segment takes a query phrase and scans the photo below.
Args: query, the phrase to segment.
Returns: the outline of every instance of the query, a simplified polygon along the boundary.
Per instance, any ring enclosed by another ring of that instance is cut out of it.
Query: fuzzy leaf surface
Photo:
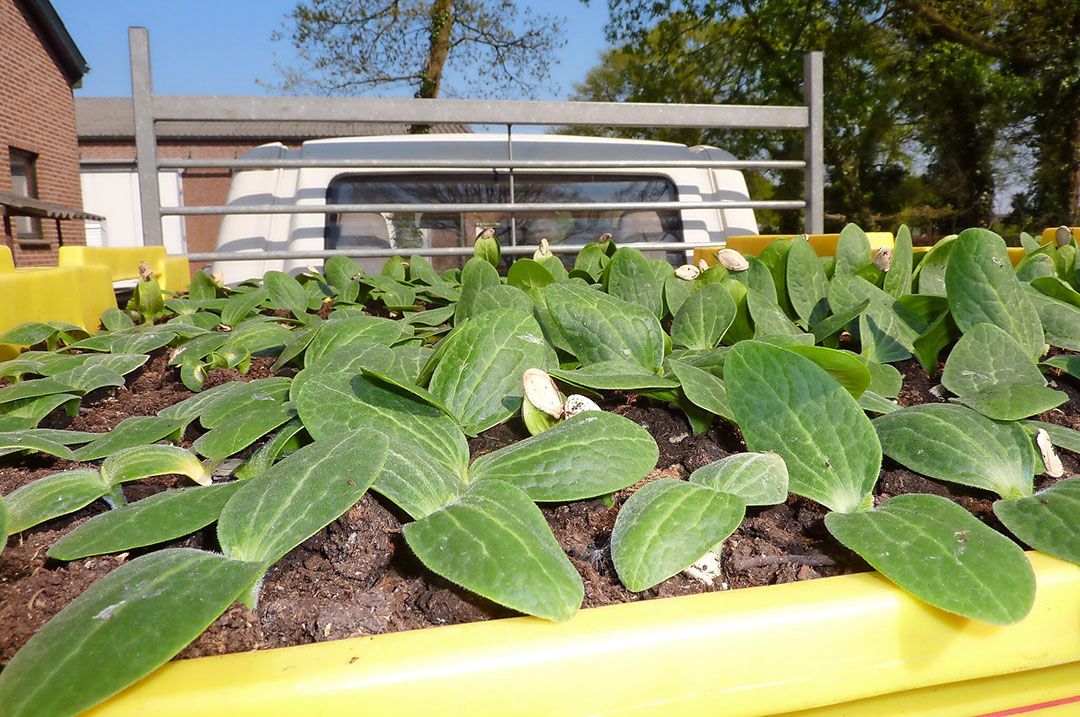
[[[762,453],[748,452],[733,455],[706,465],[694,471],[688,480],[692,483],[737,496],[746,506],[772,505],[784,502],[788,494],[788,472],[784,459],[774,453]]]
[[[165,418],[158,416],[133,416],[122,421],[112,430],[98,438],[74,451],[74,461],[88,461],[104,458],[118,451],[136,446],[147,445],[163,439],[177,431],[184,423],[183,419]]]
[[[182,474],[201,484],[205,485],[210,482],[210,477],[206,469],[192,452],[176,446],[156,444],[133,447],[116,452],[105,459],[101,466],[101,477],[109,487],[119,484],[152,476],[171,474]]]
[[[722,284],[715,283],[705,285],[689,294],[673,318],[671,326],[671,335],[673,343],[679,347],[691,349],[707,350],[715,348],[735,318],[736,306],[727,290]]]
[[[541,512],[526,494],[514,486],[497,479],[477,482],[455,502],[419,520],[405,525],[403,532],[408,545],[426,566],[443,577],[475,593],[520,612],[557,621],[569,619],[578,609],[583,598],[581,578],[554,537]]]
[[[874,420],[874,426],[889,457],[913,471],[936,479],[989,490],[1003,497],[1018,497],[1031,494],[1035,468],[1031,440],[1020,424],[995,422],[966,407],[953,404],[923,404],[902,409]]]
[[[737,496],[695,484],[669,478],[661,478],[646,484],[629,498],[619,512],[611,537],[611,555],[619,579],[629,591],[639,592],[654,586],[690,566],[703,555],[734,532],[744,517],[745,507]]]
[[[648,432],[630,420],[612,413],[588,411],[556,424],[553,428],[480,457],[472,465],[469,472],[471,482],[494,479],[515,485],[534,501],[570,501],[593,497],[617,491],[638,481],[654,468],[659,455],[656,443]]]
[[[242,563],[202,550],[174,548],[143,555],[115,569],[78,596],[33,636],[0,674],[0,701],[9,717],[77,714],[100,702],[157,669],[202,632],[257,578],[263,566]]]
[[[679,381],[687,400],[703,410],[731,421],[735,420],[723,381],[712,373],[687,363],[676,360],[669,360],[668,364]]]
[[[70,513],[83,507],[107,494],[110,488],[97,469],[76,469],[52,474],[29,483],[4,496],[8,511],[8,530],[10,534],[21,532],[44,521]]]
[[[677,382],[646,370],[638,364],[632,362],[616,360],[588,364],[574,370],[550,369],[548,373],[559,380],[574,386],[600,390],[626,390],[631,391],[647,389],[677,388]]]
[[[957,396],[965,397],[991,387],[1015,384],[1023,384],[1041,387],[1046,385],[1046,380],[1024,347],[1020,345],[1012,335],[993,324],[983,323],[974,326],[961,337],[950,353],[941,377],[942,385]]]
[[[829,281],[817,255],[805,239],[798,238],[791,241],[791,247],[787,254],[786,269],[787,294],[793,308],[806,326],[812,326],[819,323],[828,312],[829,306],[827,300]]]
[[[993,624],[1009,624],[1019,621],[1029,612],[1034,600],[1035,586],[1033,570],[1022,550],[1009,539],[985,525],[963,508],[943,497],[923,494],[907,494],[894,497],[876,509],[849,514],[833,513],[826,515],[826,526],[839,541],[857,553],[886,577],[908,592],[938,608]]]
[[[1068,399],[1067,393],[1043,386],[1027,384],[1005,384],[984,389],[975,393],[960,397],[959,402],[976,410],[989,418],[1001,421],[1014,421],[1042,413],[1065,403]]]
[[[773,451],[780,455],[788,466],[790,491],[817,501],[834,510],[853,511],[871,491],[877,479],[881,463],[881,447],[873,426],[856,401],[834,378],[810,360],[785,349],[758,342],[742,342],[731,348],[725,364],[725,379],[729,400],[750,451]]]
[[[994,512],[1001,521],[1013,534],[1032,547],[1054,557],[1080,565],[1080,478],[1072,478],[1057,483],[1045,490],[1019,499],[996,501],[993,506]]]
[[[641,306],[624,301],[588,287],[568,284],[551,284],[543,290],[554,322],[578,359],[587,364],[610,360],[632,361],[653,372],[657,372],[661,366],[664,353],[663,332],[655,316]]]
[[[663,289],[663,280],[656,275],[649,262],[640,251],[631,247],[623,247],[616,250],[607,267],[607,287],[609,294],[625,301],[638,304],[646,309],[658,319],[662,318],[664,314]]]

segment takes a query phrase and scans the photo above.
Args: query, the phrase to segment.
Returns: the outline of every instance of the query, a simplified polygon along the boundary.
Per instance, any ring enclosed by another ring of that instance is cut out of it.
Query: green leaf
[[[236,326],[256,311],[263,302],[268,300],[269,292],[264,287],[240,294],[235,294],[229,298],[221,312],[221,323],[230,326]]]
[[[294,334],[284,327],[274,322],[270,322],[259,317],[244,322],[232,331],[221,349],[221,353],[244,353],[252,355],[278,355],[290,344]]]
[[[1026,544],[1049,555],[1080,565],[1080,478],[1072,478],[1057,483],[1045,490],[1023,498],[995,502],[993,508],[995,514],[1010,531]]]
[[[835,254],[836,258],[835,275],[848,274],[854,274],[867,265],[871,263],[871,248],[869,240],[864,231],[855,224],[849,223],[840,232]]]
[[[903,376],[893,365],[875,363],[861,356],[855,356],[862,362],[869,372],[870,376],[870,384],[866,390],[888,398],[894,398],[898,396],[903,386]]]
[[[144,499],[95,516],[60,538],[48,551],[48,557],[69,561],[91,556],[126,551],[156,544],[188,535],[216,521],[225,503],[241,484],[234,482],[225,484],[167,490]]]
[[[780,308],[777,304],[764,294],[754,289],[748,289],[746,293],[746,304],[750,315],[754,323],[754,338],[759,339],[777,336],[798,336],[803,334]]]
[[[153,330],[142,330],[138,329],[124,332],[110,332],[98,334],[71,344],[66,348],[87,351],[96,351],[108,353],[141,354],[147,354],[165,346],[177,338],[175,331],[159,330],[156,326]],[[170,329],[177,325],[169,325]]]
[[[210,275],[204,270],[198,270],[192,277],[188,289],[189,297],[193,300],[199,301],[216,299],[217,293],[217,286]]]
[[[510,266],[507,275],[507,284],[525,291],[535,288],[542,288],[556,281],[554,276],[544,265],[537,261],[530,259],[519,259]]]
[[[297,319],[304,320],[307,314],[308,298],[307,293],[297,280],[292,276],[280,271],[266,271],[263,276],[263,282],[268,295],[268,302],[276,309],[290,311]]]
[[[898,299],[903,296],[911,293],[912,281],[913,251],[910,231],[906,225],[901,225],[897,231],[892,252],[892,259],[890,267],[885,276],[883,288],[887,293]]]
[[[458,501],[403,527],[406,542],[426,566],[443,577],[479,595],[523,613],[558,621],[569,619],[577,610],[584,595],[580,577],[556,541],[541,512],[520,489],[498,480],[476,482]]]
[[[77,469],[52,474],[23,486],[4,497],[8,511],[8,534],[21,532],[47,520],[73,512],[106,495],[110,487],[96,469]]]
[[[1080,378],[1080,356],[1074,355],[1059,355],[1047,359],[1042,362],[1043,365],[1058,369],[1070,375],[1075,378]]]
[[[28,380],[0,387],[0,404],[21,400],[57,394],[73,393],[76,389],[57,378],[49,377]]]
[[[101,321],[107,331],[114,331],[133,328],[134,323],[130,316],[125,312],[116,307],[112,307],[105,310],[101,315]]]
[[[210,484],[210,471],[189,451],[176,446],[156,444],[145,446],[139,446],[118,451],[104,460],[101,466],[101,478],[109,486],[153,476],[172,474],[179,474],[187,476],[197,483],[204,485]]]
[[[995,422],[964,406],[945,404],[925,404],[906,408],[875,419],[873,423],[888,456],[915,472],[937,479],[992,491],[1003,497],[1017,497],[1031,494],[1035,466],[1031,440],[1020,424]]]
[[[964,616],[994,624],[1010,624],[1019,621],[1029,612],[1034,600],[1035,586],[1033,570],[1019,546],[979,521],[963,508],[943,497],[919,494],[896,496],[877,509],[850,514],[831,513],[826,516],[826,526],[835,537],[866,560],[869,564],[903,589],[934,606]]]
[[[760,453],[748,452],[733,455],[706,465],[694,471],[689,478],[691,483],[737,496],[746,506],[758,506],[779,504],[786,500],[788,493],[788,470],[783,458],[774,453]]]
[[[1020,232],[1019,237],[1021,245],[1024,249],[1025,253],[1029,255],[1038,250],[1041,245],[1039,241],[1026,232]]]
[[[1055,276],[1054,277],[1037,279],[1030,282],[1030,285],[1045,295],[1068,304],[1076,308],[1080,308],[1080,294],[1065,282]]]
[[[474,256],[467,261],[462,271],[461,280],[461,295],[457,305],[454,317],[454,324],[457,325],[471,317],[477,298],[486,288],[499,285],[500,281],[497,270],[490,263]]]
[[[433,354],[433,350],[425,346],[413,344],[401,344],[393,347],[394,360],[390,374],[406,381],[410,384],[417,384],[419,376],[431,355]]]
[[[501,249],[498,241],[494,234],[489,235],[482,235],[475,240],[474,249],[474,257],[481,259],[485,261],[495,268],[498,268],[501,257]]]
[[[415,283],[419,282],[430,286],[444,284],[442,279],[435,270],[432,265],[425,257],[414,254],[409,257],[408,264],[408,277],[410,282]]]
[[[57,334],[58,330],[50,324],[38,322],[27,322],[14,327],[0,334],[0,344],[8,344],[18,346],[32,346],[43,342]]]
[[[125,419],[109,432],[99,437],[75,451],[73,459],[77,461],[88,461],[103,458],[123,449],[155,443],[178,431],[184,424],[183,419],[167,418],[156,416],[136,416]]]
[[[676,360],[669,360],[669,365],[678,380],[686,399],[694,405],[708,412],[734,422],[735,418],[731,408],[723,382],[717,377],[707,371],[687,363]]]
[[[858,399],[860,407],[869,412],[881,414],[888,414],[900,410],[897,404],[883,396],[867,389]]]
[[[1080,352],[1080,309],[1061,301],[1048,297],[1031,287],[1026,285],[1025,294],[1035,307],[1045,334],[1045,339],[1048,344],[1061,348]]]
[[[646,484],[629,498],[619,512],[611,537],[611,555],[619,579],[629,591],[639,592],[654,586],[685,569],[734,532],[744,517],[745,507],[737,496],[706,487],[670,478],[661,478]]]
[[[158,417],[183,419],[186,424],[208,413],[216,417],[222,408],[256,401],[273,400],[283,391],[287,394],[291,381],[286,377],[272,377],[250,382],[229,382],[200,393],[163,409],[158,412]]]
[[[812,326],[819,323],[828,312],[829,306],[827,300],[829,282],[820,261],[806,239],[798,238],[791,241],[791,247],[787,255],[786,268],[786,282],[788,296],[796,313],[803,321],[805,326]]]
[[[843,275],[836,275],[830,285],[829,302],[834,312],[839,313],[853,310],[869,299],[870,304],[860,318],[859,329],[863,355],[881,364],[909,358],[919,331],[909,320],[914,318],[907,315],[893,297],[860,277]]]
[[[616,250],[607,266],[606,285],[609,294],[622,300],[642,306],[659,319],[664,316],[663,291],[663,280],[659,281],[649,262],[639,250],[629,247],[623,247]]]
[[[295,397],[296,407],[307,431],[317,440],[364,428],[382,431],[390,437],[394,446],[408,447],[412,451],[428,455],[460,476],[464,476],[469,454],[465,437],[453,419],[435,407],[382,382],[344,372],[318,374],[304,383]]]
[[[924,295],[931,295],[946,296],[945,274],[947,266],[953,250],[956,245],[956,236],[940,239],[925,255],[913,273],[913,279],[917,279],[918,293]]]
[[[989,418],[1001,421],[1013,421],[1039,414],[1059,406],[1068,401],[1068,394],[1043,386],[1027,384],[1006,384],[987,388],[975,393],[957,398],[959,402],[976,410]]]
[[[785,312],[791,315],[796,315],[791,304],[787,283],[787,265],[793,240],[789,239],[779,239],[772,242],[759,253],[757,259],[769,269],[777,295],[777,302]]]
[[[320,364],[321,360],[332,352],[348,346],[364,344],[376,344],[388,347],[402,337],[402,324],[396,321],[380,317],[366,316],[330,320],[322,324],[316,334],[309,343],[305,353],[305,366],[314,366]]]
[[[856,509],[870,493],[877,479],[881,462],[881,447],[873,426],[854,399],[836,380],[810,360],[785,349],[758,342],[742,342],[731,349],[725,364],[725,380],[731,405],[750,451],[774,451],[784,459],[788,467],[791,491],[817,501],[832,509],[848,512]]]
[[[459,422],[467,433],[474,435],[507,419],[519,410],[522,393],[521,375],[527,368],[547,368],[551,351],[531,313],[509,309],[485,312],[472,318],[447,345],[444,353],[431,378],[429,390]]]
[[[387,457],[388,441],[384,435],[371,431],[356,431],[317,441],[298,450],[263,473],[243,483],[221,511],[217,533],[223,552],[231,558],[270,565],[357,503],[382,470]]]
[[[830,315],[811,327],[816,342],[822,342],[837,334],[862,315],[870,305],[871,301],[867,299],[851,306],[847,310]]]
[[[983,323],[974,326],[960,338],[951,352],[942,374],[942,385],[957,396],[965,397],[991,387],[1015,384],[1026,384],[1041,387],[1046,385],[1046,380],[1024,348],[1010,334],[993,324]]]
[[[869,388],[871,381],[871,374],[865,363],[857,356],[849,352],[817,346],[809,346],[791,345],[784,348],[809,359],[826,371],[835,379],[856,399]]]
[[[674,315],[671,326],[671,335],[673,343],[677,346],[692,349],[706,350],[715,348],[735,318],[736,306],[727,290],[721,283],[707,284],[692,292]]]
[[[664,296],[665,304],[669,313],[673,315],[677,314],[680,309],[689,296],[698,288],[696,281],[682,279],[673,273],[665,279],[664,290]]]
[[[511,309],[531,313],[533,308],[533,303],[529,296],[520,289],[507,285],[500,284],[485,288],[478,294],[474,303],[470,318],[475,318],[485,312],[503,309]]]
[[[208,627],[258,575],[262,567],[230,560],[220,555],[192,549],[174,548],[139,557],[117,568],[87,589],[37,632],[0,674],[0,700],[8,717],[76,714],[93,706],[157,669]]]
[[[9,514],[6,502],[2,496],[0,496],[0,553],[2,553],[6,545],[7,539],[9,536]]]
[[[289,405],[270,401],[262,404],[238,404],[240,414],[236,420],[223,420],[216,422],[212,428],[197,439],[192,446],[192,450],[209,459],[222,460],[233,455],[288,421],[296,415]],[[204,413],[203,422],[205,428],[207,419]]]
[[[40,435],[36,435],[34,431],[27,430],[14,432],[0,432],[0,456],[29,451],[43,453],[65,459],[72,460],[72,452],[64,445]]]
[[[1004,240],[992,232],[980,229],[967,229],[957,239],[946,271],[945,280],[950,309],[958,327],[965,333],[980,323],[992,323],[1013,336],[1022,345],[1029,356],[1037,359],[1044,351],[1044,337],[1037,310],[1027,296],[1011,265]]]
[[[5,431],[32,428],[54,410],[63,405],[78,401],[80,397],[76,394],[62,393],[8,402],[0,405],[0,429]]]
[[[1019,280],[1023,282],[1030,282],[1035,279],[1043,277],[1051,277],[1056,276],[1056,270],[1053,258],[1044,253],[1027,255],[1016,267],[1016,273]]]
[[[583,272],[589,275],[594,281],[599,279],[605,267],[609,261],[609,257],[604,250],[604,246],[598,242],[590,242],[583,247],[575,259],[574,266],[574,271]]]
[[[549,369],[548,373],[561,381],[574,386],[599,390],[616,390],[637,391],[656,388],[678,388],[677,382],[646,370],[638,364],[626,361],[610,360],[586,365],[571,371],[559,369]]]
[[[634,484],[654,469],[659,454],[655,442],[647,431],[626,418],[606,412],[587,411],[557,424],[549,430],[477,458],[469,470],[470,482],[497,479],[514,485],[535,501],[572,501],[610,493]]]
[[[233,474],[239,481],[247,480],[268,470],[277,460],[299,448],[301,444],[298,435],[303,429],[303,424],[297,417],[287,423],[253,453],[251,457],[238,467]]]
[[[659,371],[664,353],[663,332],[655,316],[639,305],[626,302],[591,288],[569,284],[551,284],[544,291],[554,322],[562,333],[576,357],[584,363],[593,363],[609,360],[633,361],[653,372]]]
[[[947,312],[937,318],[929,327],[925,329],[913,343],[912,352],[921,365],[931,376],[936,374],[939,354],[944,347],[954,342],[961,334],[952,317],[951,313]]]

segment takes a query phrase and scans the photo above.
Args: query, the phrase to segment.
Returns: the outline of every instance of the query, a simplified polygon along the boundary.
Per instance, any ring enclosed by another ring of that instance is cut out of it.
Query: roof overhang
[[[61,220],[85,219],[83,220],[105,221],[104,217],[78,209],[67,207],[57,203],[31,198],[0,190],[0,214],[8,216],[27,216]]]

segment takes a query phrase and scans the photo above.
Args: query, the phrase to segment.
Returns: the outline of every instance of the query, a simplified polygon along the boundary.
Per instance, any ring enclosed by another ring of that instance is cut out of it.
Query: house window
[[[12,189],[15,194],[31,198],[38,198],[38,189],[36,169],[37,155],[26,151],[13,148],[9,148],[10,169],[12,180]],[[41,223],[39,217],[13,216],[16,238],[20,240],[40,240],[42,236]]]

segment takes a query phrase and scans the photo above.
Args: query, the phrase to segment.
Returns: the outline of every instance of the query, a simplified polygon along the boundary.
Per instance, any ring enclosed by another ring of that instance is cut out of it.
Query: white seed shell
[[[715,581],[722,577],[722,571],[719,551],[715,549],[708,552],[683,571],[685,575],[706,585],[710,586],[714,585]]]
[[[717,256],[720,264],[730,271],[746,271],[749,267],[749,262],[741,253],[736,250],[726,248],[719,251]]]
[[[563,412],[563,398],[552,378],[543,370],[532,368],[526,370],[523,374],[523,387],[525,396],[534,407],[556,419],[562,418]]]
[[[552,252],[550,250],[550,245],[547,238],[542,238],[540,241],[539,248],[534,252],[533,259],[539,261],[548,257],[552,256]]]
[[[702,270],[697,267],[690,264],[685,264],[675,269],[675,274],[679,279],[687,281],[695,281],[700,275]]]
[[[873,262],[878,269],[885,272],[890,270],[892,258],[892,251],[886,247],[880,247],[874,255]]]
[[[578,394],[572,394],[566,398],[563,410],[565,417],[569,418],[580,413],[587,411],[603,411],[593,400]]]
[[[1050,477],[1058,478],[1064,475],[1064,469],[1062,463],[1055,450],[1048,433],[1045,429],[1040,428],[1037,432],[1036,437],[1036,441],[1041,453],[1045,469],[1045,474]]]

